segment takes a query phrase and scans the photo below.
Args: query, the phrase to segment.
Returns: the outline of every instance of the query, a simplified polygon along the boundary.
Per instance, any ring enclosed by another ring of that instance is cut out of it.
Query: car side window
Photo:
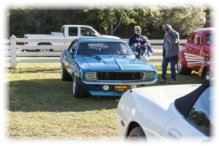
[[[208,135],[210,134],[211,116],[210,101],[211,103],[211,96],[210,92],[212,87],[208,87],[208,88],[204,90],[198,99],[193,106],[188,115],[187,118],[191,123],[205,134]]]
[[[202,37],[200,35],[196,34],[194,38],[194,44],[197,45],[202,45],[203,43]]]
[[[193,43],[194,41],[194,34],[191,34],[188,39],[189,44],[190,43]]]
[[[87,27],[81,27],[81,35],[84,36],[95,36],[95,32],[91,29]]]
[[[69,27],[69,36],[78,36],[78,27]]]

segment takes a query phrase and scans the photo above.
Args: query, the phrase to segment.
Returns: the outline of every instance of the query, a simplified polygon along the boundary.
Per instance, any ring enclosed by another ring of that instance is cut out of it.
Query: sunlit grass
[[[79,99],[72,97],[72,82],[65,82],[60,80],[60,63],[34,63],[32,64],[18,64],[16,70],[13,70],[7,67],[8,73],[8,88],[9,94],[8,100],[9,104],[8,111],[8,131],[7,135],[11,138],[63,138],[76,139],[99,138],[117,138],[116,119],[115,115],[119,97],[91,97]],[[204,81],[196,75],[187,76],[177,75],[177,84],[200,83]],[[157,66],[159,75],[161,73],[159,65],[161,63],[156,63],[155,66]],[[164,85],[158,82],[154,85]]]

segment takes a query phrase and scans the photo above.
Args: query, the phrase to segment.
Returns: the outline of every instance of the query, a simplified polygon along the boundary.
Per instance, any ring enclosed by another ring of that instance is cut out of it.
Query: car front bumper
[[[158,80],[154,80],[152,81],[143,82],[141,81],[134,81],[130,82],[124,81],[108,82],[99,82],[97,81],[93,82],[89,82],[83,81],[82,83],[84,88],[93,96],[120,96],[126,91],[130,89],[132,89],[142,85],[151,84],[155,83]],[[116,85],[117,86],[125,86],[128,87],[124,90],[120,91],[115,90]],[[104,86],[108,86],[108,89],[106,90],[104,90]]]

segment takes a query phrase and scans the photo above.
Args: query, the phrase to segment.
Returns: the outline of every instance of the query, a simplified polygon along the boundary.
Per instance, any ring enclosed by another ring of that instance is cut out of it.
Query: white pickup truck
[[[32,40],[36,39],[39,41],[30,41],[25,44],[25,46],[29,46],[48,45],[60,45],[69,46],[72,40],[76,39],[77,38],[86,36],[87,37],[92,37],[96,36],[96,37],[100,36],[107,37],[115,38],[119,39],[119,37],[107,35],[102,35],[96,31],[93,27],[86,25],[63,25],[61,28],[61,32],[51,32],[51,34],[25,34],[24,37]],[[43,49],[43,51],[47,51],[49,50],[47,49]],[[48,49],[51,51],[53,51],[53,49]],[[40,50],[39,49],[35,49],[35,52],[36,50]],[[34,50],[34,49],[33,49],[30,50]],[[28,50],[27,48],[26,50]],[[63,40],[65,41],[62,41]]]

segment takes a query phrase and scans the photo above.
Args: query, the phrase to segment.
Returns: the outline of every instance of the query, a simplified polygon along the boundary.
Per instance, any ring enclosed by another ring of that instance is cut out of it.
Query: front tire
[[[80,82],[78,77],[74,76],[73,83],[72,92],[74,97],[79,98],[83,98],[87,96],[86,93],[85,89],[80,85]]]
[[[145,140],[146,140],[146,137],[144,132],[141,127],[137,126],[139,127],[134,127],[129,133],[127,139],[130,140],[142,140],[140,139]]]
[[[178,58],[176,65],[177,72],[182,75],[190,75],[192,71],[191,69],[187,68],[183,68],[181,63],[179,59]]]
[[[51,48],[52,49],[38,49],[35,51],[40,52],[51,52],[55,51]],[[48,45],[49,46],[50,45],[51,47],[52,44],[48,42],[42,42],[37,44],[39,45],[37,46],[44,45]]]

